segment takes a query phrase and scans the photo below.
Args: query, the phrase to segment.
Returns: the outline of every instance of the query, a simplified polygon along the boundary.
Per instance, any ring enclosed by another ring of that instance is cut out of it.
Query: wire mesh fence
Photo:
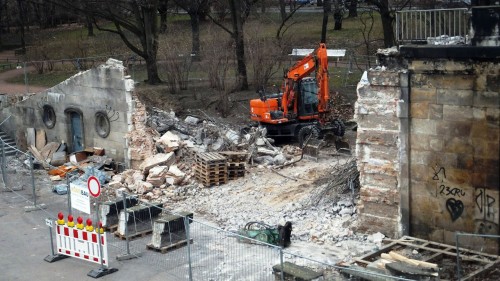
[[[2,190],[17,207],[31,211],[26,215],[43,226],[46,218],[56,221],[60,212],[67,224],[70,213],[76,223],[79,217],[85,225],[90,218],[94,229],[99,227],[99,220],[107,231],[108,254],[112,268],[113,262],[132,259],[128,264],[139,270],[156,270],[168,280],[289,280],[290,274],[286,269],[291,265],[306,271],[311,270],[319,274],[322,280],[346,280],[350,278],[340,274],[341,266],[314,260],[314,257],[306,257],[274,244],[269,244],[269,231],[253,235],[243,231],[229,231],[221,229],[209,222],[196,218],[188,211],[172,211],[165,208],[163,204],[143,202],[133,196],[123,192],[112,196],[110,192],[105,192],[97,199],[91,199],[90,214],[75,207],[71,201],[72,187],[82,184],[82,178],[92,170],[84,169],[85,173],[80,172],[66,173],[66,178],[56,184],[50,180],[45,169],[36,169],[40,163],[33,162],[29,154],[16,149],[14,155],[5,156],[5,143],[0,139],[3,144],[2,157],[0,163],[3,182]],[[70,188],[64,192],[64,188],[55,188],[63,184],[69,184]],[[381,274],[387,281],[397,278]],[[47,253],[50,253],[49,246],[49,235],[47,235]],[[61,167],[48,167],[55,171]]]

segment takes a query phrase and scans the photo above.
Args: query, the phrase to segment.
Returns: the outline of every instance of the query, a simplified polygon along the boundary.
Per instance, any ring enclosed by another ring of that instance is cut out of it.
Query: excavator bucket
[[[310,158],[314,160],[318,160],[320,153],[321,148],[325,146],[325,142],[323,140],[310,138],[305,144],[302,149],[302,152],[305,157]]]

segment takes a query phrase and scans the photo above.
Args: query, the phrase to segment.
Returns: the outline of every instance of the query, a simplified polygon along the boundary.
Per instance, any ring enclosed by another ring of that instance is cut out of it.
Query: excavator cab
[[[316,79],[311,77],[312,78],[305,78],[300,81],[298,101],[297,109],[299,118],[307,116],[313,116],[318,114],[318,88],[317,84]]]

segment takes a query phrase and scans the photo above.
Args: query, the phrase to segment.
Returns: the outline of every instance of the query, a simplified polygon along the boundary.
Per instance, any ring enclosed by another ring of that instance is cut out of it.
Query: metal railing
[[[470,16],[466,8],[459,8],[455,9],[444,9],[422,10],[410,10],[398,11],[396,14],[396,39],[398,44],[411,43],[425,43],[429,37],[438,37],[444,35],[451,36],[460,36],[465,38],[468,32],[468,22]]]

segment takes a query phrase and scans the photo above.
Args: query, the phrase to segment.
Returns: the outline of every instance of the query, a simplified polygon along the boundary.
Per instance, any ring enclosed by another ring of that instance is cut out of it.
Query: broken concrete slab
[[[145,159],[139,168],[141,169],[143,174],[147,174],[153,167],[160,166],[169,166],[175,163],[175,155],[172,151],[168,153],[164,153],[156,154]]]
[[[169,152],[174,151],[178,149],[180,145],[180,137],[170,131],[168,131],[163,135],[162,135],[160,139],[156,142],[165,146],[167,152]]]

